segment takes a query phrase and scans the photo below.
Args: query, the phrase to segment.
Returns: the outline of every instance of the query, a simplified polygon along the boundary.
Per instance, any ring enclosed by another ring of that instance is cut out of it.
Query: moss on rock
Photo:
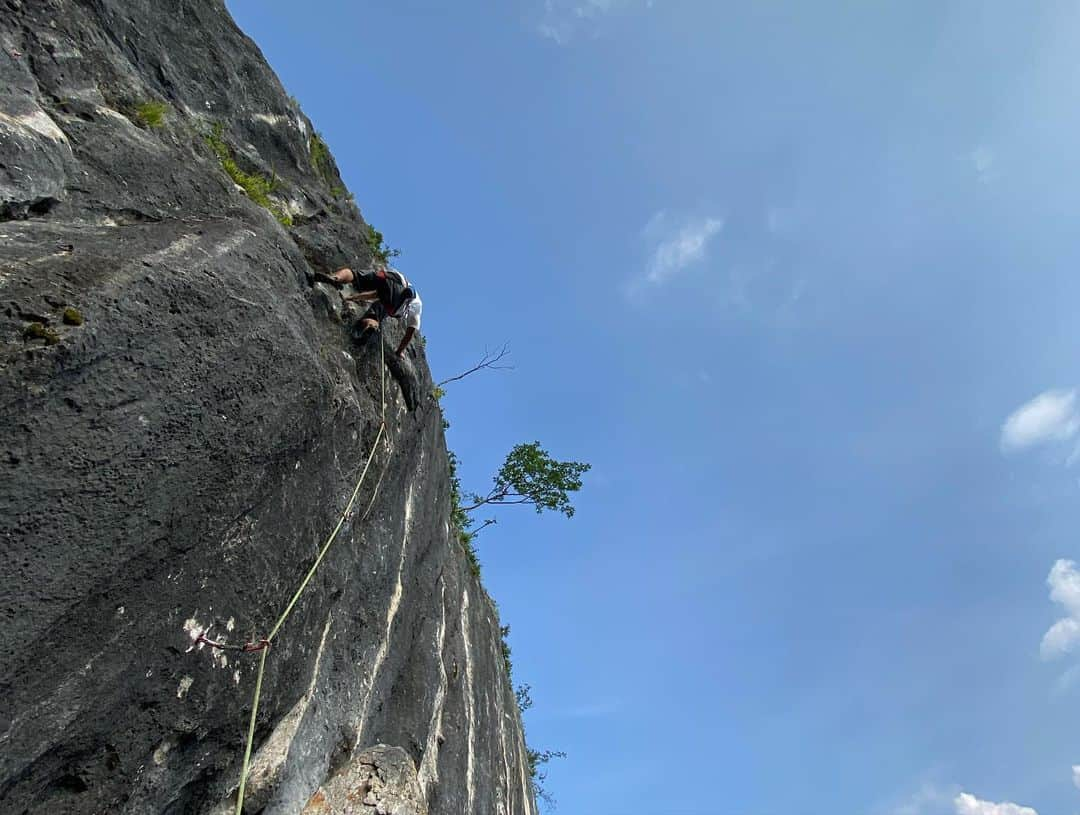
[[[59,335],[41,322],[32,322],[24,330],[24,337],[28,339],[40,339],[44,340],[46,345],[56,345],[60,340]]]
[[[138,104],[134,106],[132,117],[139,127],[156,129],[162,127],[169,107],[166,103],[155,100],[150,100]]]

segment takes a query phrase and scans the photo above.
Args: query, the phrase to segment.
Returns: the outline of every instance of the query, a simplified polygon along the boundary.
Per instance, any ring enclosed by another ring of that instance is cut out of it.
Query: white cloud
[[[618,9],[636,5],[652,8],[655,0],[545,0],[542,17],[537,27],[539,33],[561,45],[569,43],[581,30],[589,28],[595,30],[595,25],[600,18]]]
[[[1073,765],[1071,769],[1072,771],[1072,777],[1074,785],[1080,790],[1080,765]]]
[[[1005,421],[1001,430],[1001,446],[1004,451],[1015,451],[1050,442],[1070,440],[1080,429],[1080,416],[1076,409],[1076,390],[1050,390],[1039,395],[1013,412]]]
[[[704,259],[711,240],[723,229],[724,219],[713,216],[708,216],[676,220],[663,211],[652,217],[643,231],[643,236],[653,245],[642,282],[650,286],[662,285],[691,265]]]
[[[886,810],[889,815],[1039,815],[1034,809],[1009,802],[998,803],[982,800],[953,786],[951,788],[933,783],[926,783],[909,798],[899,804],[895,803]]]
[[[954,800],[955,811],[956,815],[1039,815],[1034,809],[1008,802],[996,803],[981,800],[968,793],[960,793]]]
[[[1047,578],[1051,600],[1063,606],[1068,615],[1056,621],[1044,635],[1040,647],[1040,652],[1044,660],[1068,653],[1080,639],[1080,576],[1073,561],[1059,558],[1054,564]]]

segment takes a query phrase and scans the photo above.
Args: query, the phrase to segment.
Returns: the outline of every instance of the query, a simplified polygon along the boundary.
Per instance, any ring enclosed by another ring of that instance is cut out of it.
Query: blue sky
[[[428,354],[437,379],[465,370],[488,348],[510,343],[516,369],[457,382],[444,399],[466,486],[482,491],[512,444],[539,439],[555,456],[592,462],[574,520],[506,508],[479,540],[486,582],[511,627],[516,680],[533,686],[527,729],[533,746],[567,751],[547,781],[563,815],[833,815],[1057,815],[1080,812],[1073,767],[1080,759],[1080,577],[1080,508],[1078,323],[1080,8],[1070,3],[720,3],[697,0],[520,0],[498,3],[229,1],[229,7],[328,141],[365,216],[402,250],[399,266],[423,292]]]

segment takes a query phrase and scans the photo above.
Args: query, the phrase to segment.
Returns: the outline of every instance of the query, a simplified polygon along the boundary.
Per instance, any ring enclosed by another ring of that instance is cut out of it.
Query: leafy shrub
[[[392,258],[400,255],[400,250],[391,248],[385,244],[383,233],[368,224],[368,233],[366,237],[366,241],[369,249],[373,257],[385,265]]]
[[[523,712],[529,709],[533,706],[533,701],[531,697],[531,685],[526,683],[518,687],[515,691],[515,697],[519,710]]]
[[[458,460],[456,455],[448,450],[449,462],[451,495],[450,520],[451,526],[462,546],[468,559],[471,571],[475,577],[479,578],[481,573],[480,564],[473,542],[473,534],[468,530],[471,522],[468,514],[462,509],[462,497],[459,477],[457,473]]]
[[[510,632],[510,625],[500,626],[500,644],[501,654],[507,678],[510,681],[512,674],[511,648],[507,640]]]

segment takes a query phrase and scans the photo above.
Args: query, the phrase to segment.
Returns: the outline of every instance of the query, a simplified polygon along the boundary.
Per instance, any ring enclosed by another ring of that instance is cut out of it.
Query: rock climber
[[[406,327],[404,335],[395,353],[400,360],[415,333],[419,329],[422,309],[422,302],[418,294],[401,273],[380,263],[373,271],[358,273],[344,267],[330,275],[318,271],[314,278],[339,288],[350,283],[357,293],[343,296],[344,301],[371,302],[370,306],[360,319],[354,330],[354,338],[361,344],[378,330],[381,322],[386,316],[392,316],[404,322]]]

